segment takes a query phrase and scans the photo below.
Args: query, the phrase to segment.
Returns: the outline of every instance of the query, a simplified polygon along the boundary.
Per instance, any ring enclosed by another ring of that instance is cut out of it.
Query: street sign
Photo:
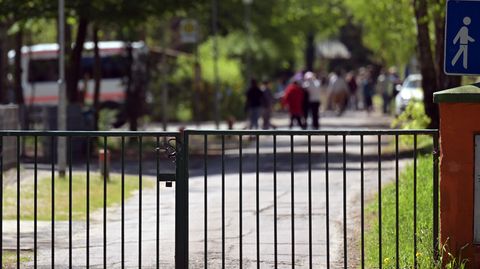
[[[198,24],[196,20],[192,19],[183,19],[180,24],[180,39],[182,43],[197,43],[198,41]]]
[[[446,74],[453,75],[476,75],[480,74],[480,0],[448,0],[447,4],[446,19],[445,50],[445,58],[444,69]]]

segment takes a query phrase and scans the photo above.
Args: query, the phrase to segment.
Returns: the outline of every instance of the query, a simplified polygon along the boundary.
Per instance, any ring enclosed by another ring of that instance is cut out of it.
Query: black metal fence
[[[433,264],[438,248],[438,134],[436,130],[334,131],[210,131],[192,130],[185,133],[189,146],[190,234],[190,265],[194,267],[229,268],[291,267],[310,268],[393,268],[418,267],[421,256],[430,255]],[[432,189],[428,196],[417,198],[417,158],[421,154],[431,161],[430,179]],[[401,180],[413,183],[413,201],[406,205],[399,201]],[[429,228],[421,226],[423,236],[417,224],[418,204],[428,205],[428,220],[422,220],[423,226],[426,221]],[[431,240],[428,246],[430,253],[420,253],[417,246],[419,241]],[[411,220],[400,220],[400,212],[413,209],[413,215]],[[400,235],[406,231],[402,226],[409,226],[409,242],[403,242]],[[402,179],[401,172],[408,166],[414,171]],[[366,240],[374,241],[375,253],[366,247]],[[394,203],[393,210],[386,211],[385,203]],[[408,244],[414,244],[409,253],[402,249]],[[390,187],[395,193],[384,193],[384,187]],[[387,215],[393,216],[395,222],[387,223]]]
[[[416,268],[423,254],[418,251],[419,241],[428,239],[432,256],[438,255],[438,130],[330,131],[214,131],[188,130],[183,133],[170,132],[53,132],[0,131],[0,152],[3,153],[3,141],[16,140],[16,169],[0,173],[1,188],[0,192],[2,265],[8,267],[87,267],[122,268],[126,267],[227,268],[276,267],[341,268],[401,267],[409,263]],[[417,197],[418,177],[417,161],[419,154],[430,156],[432,193],[426,197]],[[59,175],[55,157],[58,138],[67,139],[67,164],[65,175]],[[404,195],[403,180],[412,183],[413,199],[409,205],[402,204],[400,197]],[[428,211],[428,227],[417,227],[417,208]],[[402,211],[413,210],[413,221],[401,219]],[[40,146],[49,146],[49,156],[40,156]],[[110,151],[110,157],[101,158],[99,150]],[[402,171],[409,167],[413,171],[402,179]],[[403,248],[408,244],[413,244],[412,250],[406,254]],[[409,242],[404,242],[401,235],[408,232]],[[100,172],[105,167],[109,167],[110,174]],[[393,215],[394,223],[389,223],[388,215]],[[429,235],[421,238],[420,229]],[[1,154],[0,171],[4,169]],[[376,244],[375,253],[369,247]],[[74,143],[85,145],[79,149]],[[393,211],[385,204],[393,204]]]
[[[0,152],[3,152],[3,141],[13,137],[16,144],[16,169],[0,173],[2,187],[0,191],[1,211],[0,241],[3,252],[1,260],[3,266],[7,267],[60,268],[84,266],[109,267],[143,267],[160,266],[161,256],[160,221],[160,187],[163,181],[175,180],[176,171],[175,156],[179,133],[129,132],[56,132],[0,131]],[[67,164],[65,174],[58,173],[59,168],[53,156],[57,156],[57,143],[60,138],[66,139]],[[49,145],[50,155],[40,156],[39,146]],[[150,216],[146,213],[153,214],[154,220],[149,222],[154,227],[146,227],[144,223]],[[147,186],[150,190],[149,201],[146,200],[145,191]],[[103,168],[110,166],[110,174],[100,172]],[[0,171],[3,170],[3,155],[0,155]],[[100,149],[108,153],[101,159]],[[174,224],[175,220],[172,213],[172,218],[165,220]],[[73,147],[81,143],[83,148]],[[144,209],[145,205],[150,206],[150,210]],[[173,261],[174,257],[172,253],[169,258]],[[118,210],[110,211],[111,206]],[[80,154],[79,150],[83,150],[85,154]],[[40,143],[46,140],[50,143]],[[148,260],[149,265],[143,264]],[[144,253],[148,250],[148,256]]]

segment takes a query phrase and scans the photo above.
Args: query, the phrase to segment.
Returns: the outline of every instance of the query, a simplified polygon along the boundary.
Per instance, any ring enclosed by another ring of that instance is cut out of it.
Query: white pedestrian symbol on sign
[[[464,26],[460,29],[453,41],[454,46],[455,45],[460,41],[460,47],[457,53],[453,59],[451,64],[454,66],[462,55],[463,53],[463,67],[468,70],[468,46],[470,41],[472,43],[476,41],[471,37],[469,35],[469,30],[467,26],[471,24],[471,20],[470,17],[464,17],[463,22]]]

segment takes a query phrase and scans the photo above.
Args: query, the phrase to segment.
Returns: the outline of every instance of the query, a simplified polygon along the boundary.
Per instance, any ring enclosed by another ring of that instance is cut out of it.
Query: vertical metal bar
[[[414,254],[413,252],[414,260],[414,269],[417,269],[418,265],[417,254],[417,136],[415,133],[414,138],[414,149],[413,156],[414,160],[413,167],[413,178],[414,180],[413,185],[414,183],[413,192],[413,216],[414,224],[413,222],[414,228],[413,226],[414,231],[413,236],[414,234]]]
[[[379,261],[378,259],[379,264],[379,268],[381,269],[383,264],[382,253],[382,205],[381,190],[382,186],[381,181],[381,158],[381,135],[378,135],[378,211],[379,231]]]
[[[330,267],[330,240],[329,236],[330,232],[329,221],[329,146],[329,142],[328,135],[325,135],[325,178],[326,176],[325,184],[326,206],[326,263],[327,269],[331,268]]]
[[[3,136],[0,135],[0,218],[2,221],[0,221],[0,252],[1,250],[0,257],[0,267],[4,268],[3,267],[3,155],[4,155],[3,148]]]
[[[37,227],[38,207],[37,201],[38,199],[38,190],[37,192],[38,184],[38,169],[37,165],[38,157],[38,137],[34,135],[34,268],[37,268],[37,231],[38,225]],[[1,167],[0,169],[0,173],[2,173]],[[1,263],[0,266],[1,268]]]
[[[260,142],[259,139],[259,135],[256,135],[256,246],[257,254],[256,252],[257,265],[257,269],[261,268],[260,267],[260,209],[259,202],[260,204],[259,197],[259,183],[260,185],[259,176],[259,146]]]
[[[103,167],[104,165],[103,186],[103,263],[104,269],[108,268],[107,267],[107,159],[108,155],[107,150],[107,136],[103,136],[103,142],[104,146],[103,148],[104,152]]]
[[[365,240],[364,235],[365,231],[364,222],[365,221],[364,216],[364,201],[365,197],[364,188],[364,137],[362,134],[360,137],[360,143],[361,167],[361,269],[365,269]]]
[[[121,139],[121,268],[123,269],[125,266],[125,136],[122,136]]]
[[[160,267],[159,258],[160,260],[160,180],[159,175],[160,171],[159,170],[160,162],[159,157],[160,145],[159,136],[156,136],[156,146],[157,150],[156,155],[156,173],[157,177],[156,184],[156,233],[156,268],[159,269]]]
[[[291,176],[291,249],[292,255],[291,260],[292,264],[292,268],[295,268],[295,223],[294,202],[294,137],[292,134],[290,137],[290,142],[291,150],[290,154]]]
[[[187,130],[183,134],[183,144],[181,144],[179,135],[176,137],[177,141],[176,145],[177,149],[177,153],[180,153],[177,159],[177,171],[178,179],[176,183],[176,194],[175,203],[176,201],[175,212],[175,268],[188,268],[189,258],[189,251],[188,247],[189,239],[189,188],[188,179],[189,175],[188,170],[188,151],[189,135]]]
[[[17,249],[16,252],[17,256],[16,265],[17,263],[17,268],[20,268],[20,258],[21,260],[20,251],[20,220],[21,195],[21,191],[20,183],[21,179],[20,174],[20,138],[18,135],[16,138],[16,154],[17,184],[17,243],[16,241],[17,245],[16,244]]]
[[[343,243],[344,251],[344,268],[348,268],[348,255],[347,250],[348,252],[347,239],[347,201],[346,197],[347,193],[346,182],[347,177],[346,172],[346,135],[343,135],[343,167],[342,165],[343,171],[343,229],[344,245]]]
[[[208,173],[208,135],[204,135],[204,269],[208,268],[208,179],[207,181]]]
[[[434,147],[433,158],[434,158],[433,165],[433,191],[434,189],[433,198],[433,241],[434,255],[435,261],[438,261],[439,257],[439,216],[439,171],[438,173],[439,167],[439,157],[440,153],[438,137],[438,133],[433,134],[433,143]]]
[[[308,213],[309,223],[309,268],[313,268],[312,251],[312,192],[312,181],[311,183],[312,177],[312,173],[311,152],[311,135],[308,135],[308,207],[309,215]]]
[[[243,146],[243,137],[241,134],[239,137],[239,245],[240,243],[239,250],[239,263],[240,261],[239,268],[242,269],[243,267],[243,172],[242,174],[243,166],[243,152],[242,154]]]
[[[273,159],[274,179],[274,231],[274,268],[277,269],[278,267],[278,240],[277,213],[277,137],[275,134],[273,137],[273,155],[274,161]]]
[[[225,268],[225,136],[221,134],[221,164],[222,174],[221,181],[222,201],[221,207],[222,213],[221,211],[222,219],[222,268]]]
[[[399,259],[400,258],[399,251],[399,137],[397,133],[395,136],[395,212],[396,216],[395,225],[395,233],[396,243],[395,247],[396,259],[396,269],[400,268]]]
[[[69,180],[69,228],[68,232],[69,240],[69,251],[68,255],[69,259],[69,268],[72,268],[72,142],[71,144],[72,137],[68,136],[67,144],[68,160],[69,176],[68,174]]]
[[[52,136],[51,139],[50,147],[51,161],[51,194],[52,197],[51,202],[51,252],[51,263],[52,269],[54,269],[55,265],[55,254],[54,256],[55,250],[55,197],[55,136]]]
[[[143,185],[142,178],[142,158],[143,150],[142,146],[143,142],[142,140],[142,136],[138,136],[139,158],[139,164],[138,162],[139,168],[139,210],[138,214],[139,222],[139,231],[138,238],[139,236],[138,245],[138,268],[142,268],[142,189]]]
[[[91,146],[91,137],[87,137],[87,153],[86,174],[86,227],[86,268],[90,268],[90,249],[89,251],[90,245],[90,168]]]

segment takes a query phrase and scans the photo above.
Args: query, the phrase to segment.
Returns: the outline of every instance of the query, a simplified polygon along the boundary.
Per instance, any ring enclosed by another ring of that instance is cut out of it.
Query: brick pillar
[[[474,245],[474,211],[480,211],[480,208],[474,208],[474,185],[475,134],[480,134],[480,85],[476,84],[442,91],[434,94],[434,102],[438,103],[440,112],[440,147],[441,151],[440,164],[440,242],[447,245],[450,252],[458,258],[462,247],[467,246],[462,252],[462,257],[469,259],[468,268],[480,268],[480,245]]]

